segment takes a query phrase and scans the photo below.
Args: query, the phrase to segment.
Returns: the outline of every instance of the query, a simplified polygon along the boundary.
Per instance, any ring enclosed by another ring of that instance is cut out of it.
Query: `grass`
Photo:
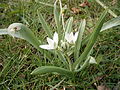
[[[37,66],[52,65],[59,66],[63,66],[61,62],[57,62],[59,61],[54,59],[50,61],[48,60],[44,60],[44,57],[33,47],[25,41],[20,39],[13,38],[9,36],[4,36],[0,37],[0,90],[12,89],[19,90],[30,90],[28,89],[35,90],[47,90],[58,84],[60,81],[64,79],[65,78],[59,75],[48,74],[33,76],[30,74]],[[72,82],[68,79],[66,79],[56,88],[62,88],[65,86],[67,87],[72,86],[76,88],[76,90],[89,89],[94,90],[92,89],[96,89],[95,82],[98,86],[99,85],[103,84],[112,89],[116,87],[120,81],[120,74],[119,76],[120,68],[120,54],[119,56],[120,50],[120,34],[119,30],[120,28],[119,26],[117,27],[112,29],[104,32],[99,35],[99,38],[94,48],[93,55],[94,56],[101,55],[103,59],[100,63],[99,65],[95,65],[89,66],[77,75],[78,78],[74,81],[76,82]],[[41,25],[38,20],[37,13],[36,11],[39,10],[46,19],[47,22],[51,25],[52,25],[53,29],[54,30],[53,9],[53,7],[48,5],[38,3],[31,0],[30,1],[30,2],[23,1],[19,1],[19,2],[15,0],[7,2],[7,0],[5,0],[1,2],[0,7],[0,11],[3,13],[0,13],[1,17],[0,24],[0,28],[5,28],[10,24],[14,22],[21,22],[29,26],[40,39],[45,39],[46,35],[41,28]],[[76,3],[77,0],[73,0],[76,2],[71,2],[70,6],[65,12],[65,16],[64,14],[65,19],[66,19],[71,16],[75,17],[74,18],[74,27],[75,29],[78,24],[79,21],[80,23],[81,18],[85,18],[88,22],[87,27],[87,29],[85,33],[87,34],[92,31],[90,30],[96,22],[92,22],[97,20],[100,14],[103,10],[97,3],[93,2],[90,3],[92,7],[84,8],[77,7],[81,9],[81,10],[80,14],[76,14],[71,12],[71,8],[78,4],[79,3]],[[120,8],[116,3],[114,6],[110,6],[112,10],[116,10],[115,12],[119,14],[117,10]],[[52,6],[54,2],[52,0],[46,1],[48,0],[41,0],[41,2],[46,2]],[[65,5],[68,1],[63,0],[63,5]],[[103,2],[107,5],[112,5],[108,3],[110,2]],[[107,19],[111,18],[110,14]],[[98,13],[93,13],[96,12]]]

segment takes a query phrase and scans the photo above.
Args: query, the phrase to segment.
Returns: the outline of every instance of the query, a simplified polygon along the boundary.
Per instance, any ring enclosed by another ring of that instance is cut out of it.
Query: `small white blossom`
[[[74,35],[73,32],[69,33],[65,33],[65,38],[67,41],[68,42],[71,44],[75,44],[76,41],[78,36],[78,32],[77,31]]]
[[[47,37],[47,40],[48,44],[46,45],[40,45],[40,48],[47,49],[47,50],[56,49],[58,46],[58,35],[55,31],[53,38],[53,40]]]

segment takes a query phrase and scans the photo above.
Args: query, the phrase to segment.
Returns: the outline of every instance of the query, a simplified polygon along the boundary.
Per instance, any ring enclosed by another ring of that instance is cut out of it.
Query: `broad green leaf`
[[[112,19],[104,23],[100,31],[101,32],[109,29],[116,26],[120,25],[120,16],[117,17]],[[91,35],[90,33],[86,38],[82,40],[82,46],[86,44],[88,41]]]
[[[75,62],[73,65],[74,69],[77,69],[79,66],[80,62],[86,59],[88,54],[89,54],[89,53],[93,46],[96,41],[97,37],[98,36],[101,29],[103,25],[105,18],[107,14],[107,11],[104,11],[104,12],[100,17],[93,32],[91,36],[90,37],[89,41],[84,51],[81,55]]]
[[[40,40],[38,40],[38,38],[34,34],[28,27],[21,23],[14,23],[12,24],[8,27],[9,29],[8,29],[8,34],[14,37],[20,38],[23,39],[29,42],[31,44],[43,54],[45,51],[43,52],[43,50],[38,46],[42,43],[40,43]],[[9,29],[21,28],[19,30],[15,30],[14,32],[10,32],[10,30]],[[50,56],[48,54],[46,56],[47,58],[50,59]],[[45,53],[45,54],[47,54]],[[9,27],[10,27],[10,28]]]
[[[81,47],[82,38],[85,28],[86,23],[85,19],[81,21],[78,31],[79,31],[77,40],[75,44],[74,53],[74,57],[76,60],[79,56],[79,52]]]
[[[73,77],[73,72],[70,71],[66,69],[60,67],[52,66],[42,66],[37,68],[30,74],[35,75],[47,73],[56,72],[62,75],[65,75],[69,77]]]
[[[70,33],[72,30],[73,18],[74,17],[70,17],[67,21],[66,23],[65,30],[66,33]]]
[[[50,53],[49,55],[48,52],[43,50],[39,47],[41,43],[40,42],[40,41],[29,28],[22,24],[18,26],[21,26],[21,30],[19,32],[20,36],[31,44],[43,54],[45,54],[48,59],[50,59],[51,55],[50,57]],[[17,31],[17,33],[18,33],[18,32]]]
[[[19,24],[19,28],[20,26],[21,28],[22,29],[17,32],[20,36],[31,44],[36,48],[40,50],[39,46],[40,44],[39,40],[38,39],[34,34],[29,28],[22,24]]]
[[[0,35],[3,35],[8,34],[7,29],[0,29]]]
[[[40,23],[42,24],[43,29],[44,29],[48,36],[48,37],[52,38],[52,32],[50,27],[47,23],[43,17],[39,12],[38,14]]]
[[[103,24],[103,26],[101,30],[101,32],[105,30],[109,29],[116,26],[120,25],[120,16],[117,17],[112,19]]]

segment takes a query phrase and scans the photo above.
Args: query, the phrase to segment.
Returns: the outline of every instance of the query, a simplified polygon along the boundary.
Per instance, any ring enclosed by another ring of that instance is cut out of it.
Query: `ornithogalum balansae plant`
[[[99,34],[101,32],[108,29],[118,25],[120,24],[120,17],[112,18],[114,19],[107,21],[109,22],[104,23],[107,14],[107,10],[104,11],[101,15],[94,28],[93,32],[84,39],[83,38],[83,34],[85,30],[86,25],[86,21],[85,19],[81,20],[79,27],[75,33],[72,29],[73,17],[70,17],[65,24],[63,19],[62,10],[61,10],[60,14],[57,10],[56,6],[56,2],[55,1],[54,8],[54,17],[56,25],[56,31],[53,32],[50,27],[42,16],[38,11],[38,18],[40,22],[48,37],[46,38],[47,40],[46,45],[45,42],[41,42],[27,26],[21,23],[15,23],[11,24],[8,28],[4,29],[0,29],[0,35],[2,35],[7,34],[13,36],[11,37],[15,37],[26,40],[28,42],[36,48],[41,54],[45,54],[47,59],[51,60],[53,56],[53,55],[50,54],[55,54],[55,56],[57,55],[56,59],[57,59],[64,64],[64,67],[58,66],[60,67],[54,66],[44,66],[38,67],[30,74],[34,75],[39,74],[50,73],[55,72],[70,78],[74,78],[76,73],[80,72],[82,70],[90,64],[92,63],[97,64],[97,62],[94,57],[91,56],[91,52]],[[81,47],[82,49],[82,44],[86,44],[86,46],[83,52],[81,53],[80,54]],[[70,57],[72,57],[72,61],[71,59]]]

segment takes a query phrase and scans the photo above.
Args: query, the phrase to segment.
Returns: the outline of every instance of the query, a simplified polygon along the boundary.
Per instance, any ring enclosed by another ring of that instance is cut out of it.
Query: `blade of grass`
[[[96,41],[97,37],[98,36],[104,22],[105,18],[107,14],[107,10],[105,10],[102,15],[101,15],[95,28],[93,32],[87,45],[84,51],[81,55],[75,62],[73,65],[74,69],[77,69],[79,66],[80,62],[86,59],[88,54],[89,54],[89,53],[93,46]]]
[[[82,38],[85,28],[86,23],[85,19],[83,20],[82,20],[79,27],[79,31],[77,40],[75,44],[74,53],[74,57],[75,61],[79,56],[79,52],[81,47]]]
[[[108,11],[113,17],[117,17],[117,15],[110,9],[108,9],[109,8],[103,4],[100,0],[96,0],[97,3],[99,4],[105,9],[107,9],[109,10]]]
[[[4,76],[8,71],[9,67],[11,66],[12,60],[13,60],[15,56],[14,55],[4,67],[0,73],[0,78],[3,74]]]
[[[35,0],[35,2],[46,6],[53,7],[55,7],[51,4],[42,2],[39,0]]]

